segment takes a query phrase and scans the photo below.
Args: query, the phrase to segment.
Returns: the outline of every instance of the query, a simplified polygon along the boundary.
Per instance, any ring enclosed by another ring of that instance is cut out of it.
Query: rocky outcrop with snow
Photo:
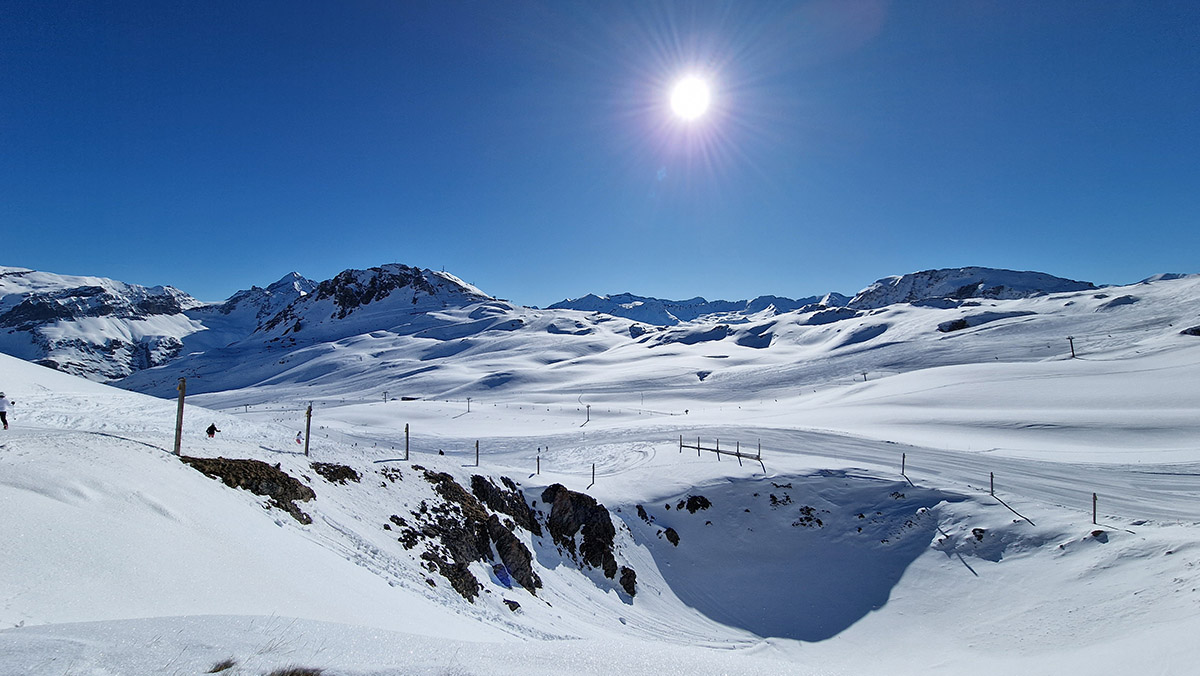
[[[846,305],[859,309],[873,309],[895,304],[945,299],[958,300],[977,298],[1011,300],[1053,293],[1093,290],[1097,287],[1091,283],[1065,279],[1038,272],[1024,272],[978,267],[930,270],[898,276],[884,277],[861,291]]]
[[[400,264],[390,264],[363,270],[347,270],[319,284],[309,293],[292,303],[265,323],[255,336],[268,340],[294,342],[302,337],[309,342],[319,340],[328,341],[378,330],[386,330],[414,324],[423,325],[428,314],[444,309],[489,301],[504,304],[449,273],[416,268]]]
[[[183,346],[182,339],[200,328],[186,313],[203,304],[187,294],[168,286],[146,287],[99,277],[68,276],[10,267],[0,267],[0,350],[29,361],[97,380],[119,378],[140,369],[164,363],[178,355]]]
[[[766,312],[772,314],[786,313],[814,304],[843,305],[848,299],[840,294],[833,293],[800,299],[793,299],[776,296],[760,296],[752,300],[727,301],[721,300],[709,301],[701,297],[678,301],[639,296],[627,293],[601,296],[590,294],[577,299],[567,299],[549,306],[548,309],[569,309],[601,313],[659,326],[673,326],[677,324],[694,321],[706,316],[735,314],[748,316]]]

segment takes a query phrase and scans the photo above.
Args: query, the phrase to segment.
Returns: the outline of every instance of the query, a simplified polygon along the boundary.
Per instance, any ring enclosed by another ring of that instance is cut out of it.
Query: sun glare
[[[671,96],[671,107],[675,114],[685,120],[693,120],[702,116],[709,107],[710,99],[710,91],[707,83],[699,77],[693,76],[688,76],[679,81],[673,88]]]

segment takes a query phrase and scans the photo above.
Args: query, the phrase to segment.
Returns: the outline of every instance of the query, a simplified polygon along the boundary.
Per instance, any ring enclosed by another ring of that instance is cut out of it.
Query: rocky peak
[[[961,300],[971,298],[1016,299],[1054,293],[1091,290],[1096,288],[1092,283],[1065,279],[1038,272],[1016,271],[978,267],[929,270],[881,279],[859,292],[847,305],[859,309],[872,309],[899,303],[910,303],[941,299]]]

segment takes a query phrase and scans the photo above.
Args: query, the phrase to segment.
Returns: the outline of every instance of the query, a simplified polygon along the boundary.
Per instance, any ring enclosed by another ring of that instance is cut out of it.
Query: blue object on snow
[[[500,583],[506,588],[512,589],[512,580],[508,571],[504,564],[495,564],[493,567],[493,572]]]

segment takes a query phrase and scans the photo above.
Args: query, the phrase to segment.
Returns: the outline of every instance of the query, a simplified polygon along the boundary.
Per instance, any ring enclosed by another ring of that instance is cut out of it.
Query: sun
[[[675,114],[684,120],[693,120],[702,116],[709,107],[711,95],[709,86],[704,80],[696,76],[687,76],[677,82],[672,90],[671,99],[671,107]]]

